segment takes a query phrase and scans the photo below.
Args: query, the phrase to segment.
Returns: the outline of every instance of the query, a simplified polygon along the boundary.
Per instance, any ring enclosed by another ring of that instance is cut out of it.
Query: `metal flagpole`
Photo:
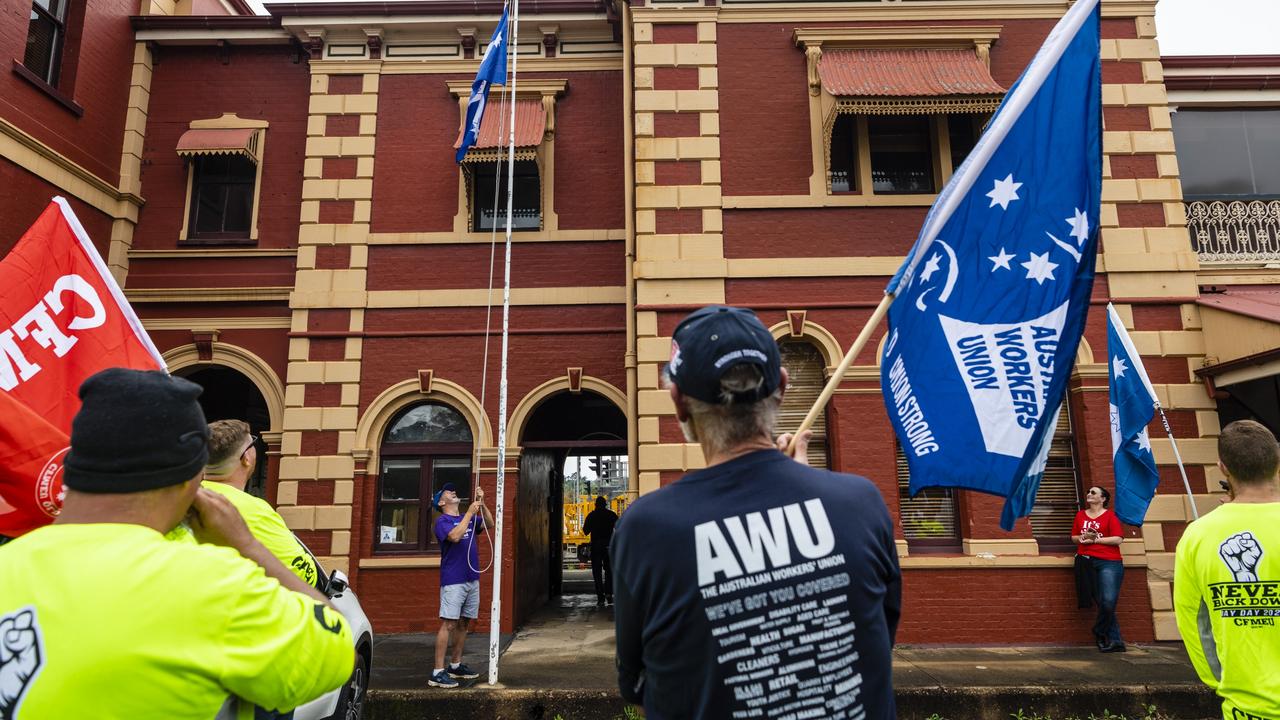
[[[894,293],[886,293],[834,372],[821,393],[796,431],[786,451],[789,454],[793,452],[796,440],[804,431],[810,429],[816,420],[818,414],[828,402],[856,357],[860,354],[870,337],[872,332],[882,321],[895,297]]]
[[[1198,511],[1180,453],[1163,408],[1157,402],[1154,407],[1159,414],[1164,428],[1170,440],[1185,489],[1190,503],[1193,519],[1199,520]]]
[[[511,54],[510,86],[506,89],[510,103],[510,124],[508,128],[508,159],[504,278],[502,321],[501,364],[499,390],[499,417],[498,422],[495,515],[495,529],[493,567],[493,592],[491,606],[489,656],[489,685],[497,684],[498,678],[499,644],[501,610],[505,481],[506,437],[508,381],[509,316],[511,276],[514,157],[518,52],[519,0],[512,0],[512,11],[510,20],[511,36],[509,47]]]

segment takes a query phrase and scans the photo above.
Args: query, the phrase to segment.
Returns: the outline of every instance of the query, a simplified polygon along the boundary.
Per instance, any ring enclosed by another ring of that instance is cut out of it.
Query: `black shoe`
[[[1105,636],[1099,634],[1095,634],[1095,643],[1096,647],[1100,650],[1105,647],[1108,643]]]
[[[1123,642],[1116,643],[1109,643],[1100,647],[1100,652],[1107,653],[1126,652],[1127,648]]]
[[[604,607],[605,603],[605,599],[603,597],[599,597],[597,600],[597,607]]]
[[[606,604],[611,605],[614,603],[614,599],[612,595],[608,595],[605,600]]]

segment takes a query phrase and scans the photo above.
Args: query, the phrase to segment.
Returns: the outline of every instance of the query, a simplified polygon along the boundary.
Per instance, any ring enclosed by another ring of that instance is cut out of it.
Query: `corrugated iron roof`
[[[518,100],[515,104],[515,147],[537,146],[542,142],[546,125],[546,115],[541,100]],[[473,148],[480,149],[504,147],[507,141],[510,106],[504,106],[493,98],[485,111],[477,141]],[[460,133],[454,144],[454,148],[461,147],[462,133]]]
[[[1006,91],[992,78],[988,69],[973,50],[945,48],[929,49],[873,49],[823,50],[818,69],[823,87],[836,96],[871,97],[910,97],[1002,94]]]
[[[178,155],[242,154],[252,160],[256,160],[256,128],[236,128],[234,129],[192,129],[185,132],[180,138],[177,145]]]
[[[1233,286],[1220,293],[1203,293],[1196,301],[1198,305],[1273,323],[1280,323],[1280,286]]]

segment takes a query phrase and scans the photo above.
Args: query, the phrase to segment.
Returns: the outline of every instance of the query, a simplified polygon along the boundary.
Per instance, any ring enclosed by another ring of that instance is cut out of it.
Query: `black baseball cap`
[[[775,338],[750,309],[721,306],[708,306],[692,313],[677,326],[673,335],[671,358],[665,369],[674,384],[686,395],[708,403],[721,404],[725,402],[720,390],[720,378],[731,368],[744,363],[759,365],[763,375],[763,383],[752,392],[734,394],[732,404],[754,402],[770,395],[779,387],[781,379],[779,350]]]

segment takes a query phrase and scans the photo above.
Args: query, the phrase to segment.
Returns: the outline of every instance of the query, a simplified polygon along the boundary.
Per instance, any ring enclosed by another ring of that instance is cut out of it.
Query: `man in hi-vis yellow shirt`
[[[316,587],[319,577],[314,559],[294,535],[278,512],[266,501],[245,492],[245,488],[256,467],[258,457],[254,438],[247,423],[240,420],[220,420],[209,424],[209,456],[205,470],[204,487],[227,498],[240,513],[252,534],[283,564],[309,585]]]
[[[267,708],[293,708],[338,687],[351,675],[355,658],[349,625],[320,594],[284,567],[250,532],[230,501],[199,486],[207,458],[207,425],[197,401],[200,386],[164,374],[116,368],[92,376],[79,388],[83,405],[72,424],[71,447],[65,462],[66,499],[59,519],[0,548],[0,718],[22,720],[61,718],[209,720],[231,693]],[[163,536],[187,515],[200,544],[167,541]]]
[[[1223,698],[1223,716],[1229,720],[1269,720],[1280,718],[1280,522],[1280,478],[1280,446],[1266,426],[1245,419],[1224,426],[1218,439],[1219,466],[1226,475],[1234,498],[1189,525],[1178,544],[1175,563],[1174,602],[1178,627],[1198,676]]]

